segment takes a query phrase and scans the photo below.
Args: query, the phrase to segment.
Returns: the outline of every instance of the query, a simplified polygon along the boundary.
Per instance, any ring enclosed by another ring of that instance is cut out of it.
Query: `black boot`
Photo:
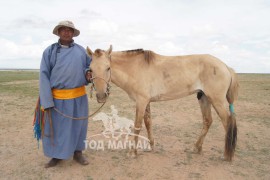
[[[61,160],[62,159],[52,158],[45,166],[45,168],[48,168],[56,166]]]
[[[79,163],[79,164],[84,165],[88,165],[89,163],[87,159],[83,156],[82,151],[75,151],[74,154],[73,159]]]

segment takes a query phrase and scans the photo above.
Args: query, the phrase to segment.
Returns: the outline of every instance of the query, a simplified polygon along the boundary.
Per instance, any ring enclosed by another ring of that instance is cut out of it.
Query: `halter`
[[[110,91],[111,85],[110,86],[111,78],[111,68],[110,71],[110,76],[108,81],[107,82],[104,78],[96,76],[97,77],[93,77],[89,80],[92,81],[91,91],[90,92],[92,98],[93,89],[96,91],[95,85],[93,81],[92,80],[96,79],[100,79],[104,81],[107,85],[107,88],[105,93],[107,97],[110,95]],[[108,56],[108,57],[111,62],[111,55]]]
[[[96,92],[96,90],[95,86],[94,81],[91,80],[98,79],[100,79],[104,81],[107,85],[106,92],[105,93],[107,97],[110,95],[110,91],[111,85],[110,86],[111,78],[111,71],[110,69],[110,74],[109,81],[106,81],[104,78],[96,76],[97,77],[93,77],[90,79],[92,82],[91,90],[90,94],[91,92],[91,98],[92,96],[93,88]]]

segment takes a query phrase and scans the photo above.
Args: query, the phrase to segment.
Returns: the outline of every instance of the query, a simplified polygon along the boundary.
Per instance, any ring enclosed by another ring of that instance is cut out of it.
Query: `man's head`
[[[73,37],[79,36],[80,32],[79,30],[75,28],[74,24],[70,21],[61,21],[53,30],[53,34],[54,34],[60,37],[60,41],[67,42],[71,42]]]

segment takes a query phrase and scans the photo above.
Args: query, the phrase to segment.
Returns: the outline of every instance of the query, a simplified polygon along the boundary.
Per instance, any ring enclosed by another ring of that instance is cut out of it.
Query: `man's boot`
[[[74,154],[73,159],[79,163],[79,164],[84,165],[88,165],[89,163],[87,159],[83,156],[82,151],[75,151]]]
[[[48,168],[56,166],[61,160],[62,159],[52,158],[45,166],[45,168]]]

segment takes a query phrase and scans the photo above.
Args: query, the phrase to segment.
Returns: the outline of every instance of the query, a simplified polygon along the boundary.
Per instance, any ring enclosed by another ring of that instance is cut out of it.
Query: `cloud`
[[[173,33],[167,33],[169,32],[165,33],[167,32],[164,33],[158,32],[153,34],[153,38],[162,39],[174,39],[176,35]]]
[[[97,19],[93,21],[90,22],[88,26],[88,33],[93,36],[105,36],[112,35],[118,31],[118,27],[116,23],[107,20],[101,19]]]
[[[12,41],[6,39],[0,38],[0,43],[2,46],[0,50],[1,57],[0,58],[0,68],[38,68],[41,58],[43,50],[48,46],[48,44],[52,43],[51,41],[38,44],[34,44],[32,41],[31,37],[25,37],[25,39],[19,44]]]
[[[207,37],[212,36],[219,33],[217,32],[220,31],[216,28],[214,28],[214,26],[210,24],[201,24],[199,25],[193,26],[191,30],[191,35],[195,37],[205,37],[205,36]]]
[[[42,18],[34,16],[30,16],[25,17],[22,17],[15,20],[11,22],[10,27],[11,28],[29,28],[27,29],[32,28],[43,28],[47,27],[47,22]]]
[[[80,10],[80,13],[82,17],[84,17],[91,18],[89,17],[93,18],[100,17],[103,16],[101,14],[96,12],[97,11],[91,11],[88,9],[84,8]]]
[[[168,42],[163,43],[158,46],[158,52],[165,55],[179,55],[183,53],[183,51],[182,47],[176,45],[172,42],[168,41]]]
[[[266,72],[270,73],[269,61],[270,37],[270,24],[266,22],[266,17],[270,17],[270,5],[268,1],[262,0],[216,1],[212,0],[198,1],[173,1],[167,2],[160,0],[151,0],[147,1],[139,0],[134,3],[129,3],[122,0],[109,1],[105,0],[97,0],[85,1],[79,0],[75,2],[70,0],[65,1],[65,14],[58,10],[63,8],[63,2],[59,0],[49,0],[45,2],[38,0],[25,0],[23,4],[17,0],[12,1],[1,1],[0,5],[2,8],[0,14],[0,41],[1,45],[0,54],[0,68],[27,66],[31,67],[35,64],[38,69],[42,51],[59,38],[52,34],[52,30],[59,21],[65,19],[69,19],[73,21],[76,27],[80,29],[81,35],[74,40],[83,46],[89,46],[93,49],[98,48],[107,49],[111,43],[115,50],[124,50],[140,48],[152,50],[160,54],[169,55],[200,54],[212,54],[237,70],[237,72]],[[17,12],[9,14],[12,11]]]

